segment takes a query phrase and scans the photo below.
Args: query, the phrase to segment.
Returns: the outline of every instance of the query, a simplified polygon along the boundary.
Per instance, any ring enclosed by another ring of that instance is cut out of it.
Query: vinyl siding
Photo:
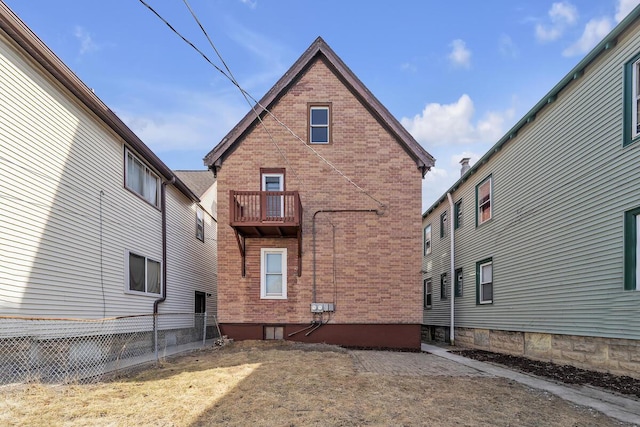
[[[623,113],[623,65],[640,51],[640,33],[636,22],[619,38],[617,46],[605,53],[587,68],[584,75],[561,91],[556,101],[538,113],[535,121],[521,129],[517,137],[506,145],[455,191],[454,199],[463,198],[463,227],[456,231],[456,268],[464,268],[464,297],[456,299],[456,326],[466,327],[638,339],[640,335],[640,319],[636,316],[640,293],[623,291],[623,211],[640,206],[640,180],[635,176],[640,162],[640,143],[622,147]],[[476,306],[475,263],[487,257],[493,257],[494,279],[494,303],[489,305]],[[475,228],[475,186],[490,174],[493,178],[493,220]],[[437,306],[434,300],[434,309],[424,311],[424,324],[449,325],[448,306]],[[448,248],[434,245],[432,278],[448,269]],[[424,225],[438,221],[442,205],[422,220]]]
[[[174,188],[170,186],[167,190],[167,300],[159,306],[162,313],[193,312],[195,301],[195,290],[212,295],[207,298],[207,314],[217,315],[216,305],[217,295],[217,256],[216,252],[217,224],[211,216],[205,213],[204,217],[205,229],[205,238],[203,242],[196,238],[196,205]]]
[[[82,106],[61,86],[48,78],[35,62],[26,57],[0,34],[0,131],[0,314],[45,317],[72,317],[95,318],[152,312],[155,296],[125,294],[126,276],[125,266],[128,250],[158,261],[162,260],[162,212],[124,188],[124,143]],[[191,262],[195,263],[212,254],[208,245],[207,250]],[[182,199],[176,203],[193,210],[192,203]],[[199,276],[194,279],[197,285],[212,282]],[[190,299],[189,311],[193,311],[193,294]],[[192,229],[188,237],[196,240]],[[188,282],[182,277],[180,284]],[[211,237],[216,232],[208,230]]]

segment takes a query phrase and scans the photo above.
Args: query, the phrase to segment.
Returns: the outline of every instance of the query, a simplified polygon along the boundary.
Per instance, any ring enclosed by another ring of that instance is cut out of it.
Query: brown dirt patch
[[[358,372],[355,359],[350,352],[338,347],[280,342],[242,342],[215,349],[208,349],[165,361],[162,365],[102,384],[56,386],[33,384],[0,388],[0,425],[130,426],[212,426],[217,425],[250,426],[424,426],[617,426],[624,425],[595,411],[568,403],[548,393],[528,388],[506,379],[486,377],[410,376]]]
[[[567,365],[563,365],[542,361],[537,361],[523,357],[491,352],[482,350],[462,350],[450,352],[473,359],[503,365],[516,370],[568,384],[581,385],[587,385],[603,389],[611,392],[640,397],[640,380],[627,376],[622,376],[582,369]]]

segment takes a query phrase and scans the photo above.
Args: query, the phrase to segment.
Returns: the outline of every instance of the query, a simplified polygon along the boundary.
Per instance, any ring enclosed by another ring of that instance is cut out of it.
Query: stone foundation
[[[640,340],[635,340],[538,333],[466,328],[456,328],[455,335],[455,342],[456,346],[480,349],[495,352],[528,357],[535,360],[548,361],[558,364],[570,365],[580,368],[640,378]],[[435,331],[434,342],[448,342],[448,327],[444,327],[423,325],[423,341],[425,336],[425,331]],[[444,337],[437,333],[439,329],[447,332]]]

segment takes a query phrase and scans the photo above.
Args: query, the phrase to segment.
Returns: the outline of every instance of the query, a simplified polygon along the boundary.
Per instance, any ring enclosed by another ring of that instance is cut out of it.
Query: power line
[[[370,198],[380,206],[384,208],[384,204],[356,183],[339,169],[331,162],[314,149],[301,138],[296,133],[273,114],[267,107],[263,105],[249,93],[241,87],[239,83],[218,66],[211,61],[206,54],[205,54],[190,41],[178,31],[152,7],[143,0],[138,0],[163,22],[167,25],[172,32],[173,32],[203,57],[207,63],[211,65],[225,77],[242,92],[243,96],[250,99],[270,116],[281,126],[313,153],[341,176],[348,182],[361,192]],[[262,124],[260,116],[255,107],[251,107],[259,119]],[[204,32],[204,29],[195,15],[194,17]],[[207,38],[210,39],[207,34]]]

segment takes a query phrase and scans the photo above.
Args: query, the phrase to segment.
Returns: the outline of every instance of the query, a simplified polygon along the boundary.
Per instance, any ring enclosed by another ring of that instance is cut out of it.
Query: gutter
[[[455,264],[454,266],[455,258],[455,241],[454,230],[455,226],[454,221],[454,205],[451,192],[447,192],[447,197],[449,204],[450,219],[449,223],[450,229],[450,287],[451,291],[450,296],[450,345],[455,346],[454,320],[455,300]]]

